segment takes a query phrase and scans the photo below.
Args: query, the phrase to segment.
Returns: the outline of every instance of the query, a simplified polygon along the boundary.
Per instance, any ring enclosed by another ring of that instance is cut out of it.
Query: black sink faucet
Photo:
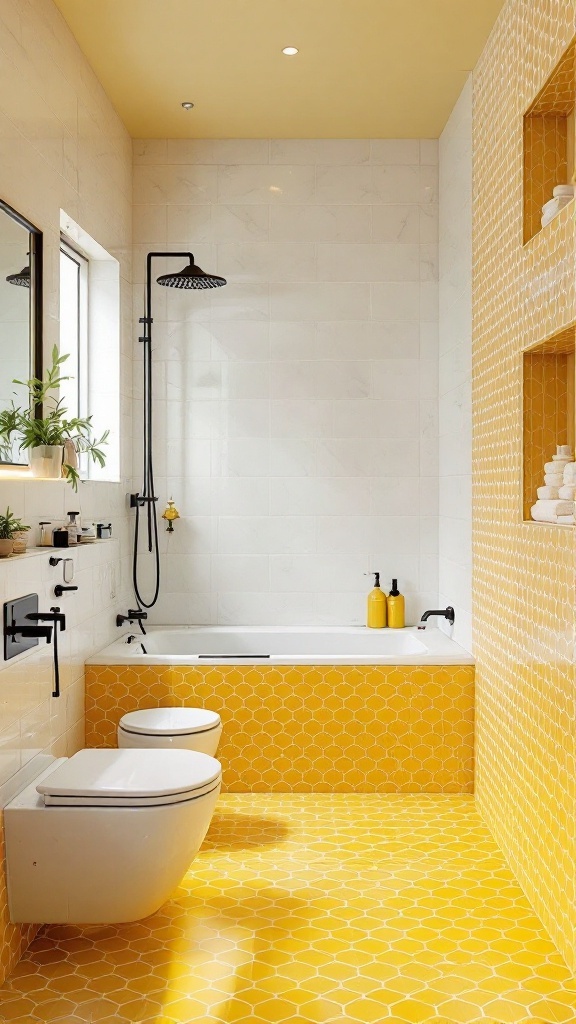
[[[422,616],[420,624],[418,625],[418,629],[422,630],[426,629],[426,623],[429,618],[433,616],[438,616],[447,619],[451,626],[453,625],[455,620],[455,614],[453,606],[448,606],[444,609],[440,610],[426,610]]]

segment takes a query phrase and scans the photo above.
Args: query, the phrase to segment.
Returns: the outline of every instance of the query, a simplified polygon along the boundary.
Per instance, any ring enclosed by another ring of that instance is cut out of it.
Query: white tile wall
[[[35,651],[7,663],[0,661],[0,785],[38,750],[69,755],[81,746],[84,738],[83,681],[85,658],[111,640],[116,633],[114,614],[128,598],[127,524],[124,494],[129,490],[131,451],[131,331],[131,145],[126,132],[54,4],[38,0],[2,5],[0,12],[0,59],[3,87],[0,91],[0,196],[44,231],[44,312],[45,352],[59,339],[58,257],[61,209],[65,211],[120,262],[123,343],[121,372],[123,440],[122,463],[123,484],[92,482],[81,485],[77,496],[67,483],[13,480],[0,470],[0,509],[8,505],[32,527],[31,546],[38,540],[38,520],[64,520],[67,509],[80,509],[86,518],[113,520],[116,539],[75,552],[77,592],[54,601],[53,584],[62,580],[60,568],[49,568],[47,551],[0,561],[0,602],[37,591],[43,609],[59,603],[67,615],[68,630],[61,637],[62,698],[52,699],[51,648],[42,643]]]
[[[472,650],[471,604],[472,539],[471,432],[472,276],[472,81],[470,77],[440,139],[440,208],[439,245],[440,267],[439,290],[440,320],[439,374],[439,584],[441,605],[453,604],[456,612],[453,638],[468,650]]]
[[[156,429],[155,440],[158,489],[163,500],[173,495],[182,515],[172,536],[163,535],[163,592],[154,620],[169,623],[363,623],[369,570],[380,569],[385,584],[396,575],[406,595],[409,621],[437,602],[438,425],[437,404],[438,346],[438,150],[434,140],[146,140],[134,142],[135,312],[140,316],[145,252],[155,246],[192,249],[201,265],[228,278],[228,287],[215,292],[154,292]],[[140,395],[139,353],[136,349],[135,394]],[[140,465],[140,445],[135,443],[135,466]]]

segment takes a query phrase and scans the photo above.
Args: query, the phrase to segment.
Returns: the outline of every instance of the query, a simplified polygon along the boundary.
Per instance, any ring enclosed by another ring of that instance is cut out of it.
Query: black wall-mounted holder
[[[38,612],[38,594],[31,594],[4,604],[3,611],[4,659],[8,660],[38,645],[39,638],[44,638],[48,644],[53,640],[54,684],[53,697],[60,697],[60,683],[58,649],[58,628],[62,631],[66,628],[66,620],[59,607],[51,607],[49,612]]]
[[[26,616],[38,613],[38,594],[31,594],[12,601],[6,602],[3,607],[4,660],[9,660],[26,651],[37,646],[39,642],[37,633],[32,635],[16,631],[18,625],[29,630],[33,623]]]

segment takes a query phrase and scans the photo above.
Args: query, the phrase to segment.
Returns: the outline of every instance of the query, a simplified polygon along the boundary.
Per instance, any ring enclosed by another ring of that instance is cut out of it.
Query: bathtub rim
[[[128,630],[102,649],[86,659],[86,666],[107,666],[118,665],[138,667],[154,666],[195,668],[267,666],[271,668],[299,666],[373,666],[377,667],[414,666],[475,665],[475,660],[473,656],[438,628],[430,627],[423,631],[414,626],[406,627],[400,632],[414,636],[427,648],[427,653],[377,655],[298,655],[294,654],[276,655],[265,659],[249,656],[236,659],[217,657],[213,659],[191,655],[143,655],[139,650],[140,643],[145,643],[145,636],[137,633],[133,645],[126,645],[126,638],[134,633]],[[353,626],[300,627],[284,626],[220,626],[202,625],[186,626],[154,625],[147,628],[147,633],[166,632],[180,632],[191,633],[203,631],[228,634],[241,631],[245,633],[306,634],[322,633],[364,635],[367,627]]]

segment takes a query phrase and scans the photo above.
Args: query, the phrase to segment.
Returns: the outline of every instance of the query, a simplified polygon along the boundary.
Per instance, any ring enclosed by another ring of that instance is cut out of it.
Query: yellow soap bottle
[[[369,593],[367,601],[367,627],[376,629],[385,627],[387,622],[387,601],[385,596],[380,587],[380,573],[374,572],[375,582],[374,589]]]
[[[399,592],[396,579],[392,579],[392,588],[387,599],[387,605],[388,625],[392,628],[404,628],[405,624],[405,599]]]

